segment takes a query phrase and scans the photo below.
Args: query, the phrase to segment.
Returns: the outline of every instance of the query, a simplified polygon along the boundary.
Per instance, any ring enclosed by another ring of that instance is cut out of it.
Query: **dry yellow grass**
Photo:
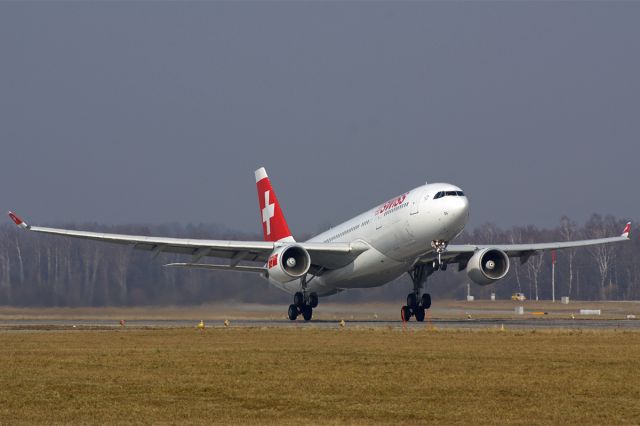
[[[203,334],[194,329],[37,332],[0,332],[0,424],[100,423],[125,424],[212,424],[260,423],[265,424],[423,424],[640,424],[640,333],[617,331],[489,331],[354,329],[321,329],[301,324],[295,328],[208,328]]]

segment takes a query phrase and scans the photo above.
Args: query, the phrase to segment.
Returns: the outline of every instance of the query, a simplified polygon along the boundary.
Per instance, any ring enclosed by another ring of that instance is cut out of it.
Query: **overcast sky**
[[[457,183],[471,200],[471,227],[491,220],[505,227],[521,223],[553,227],[564,213],[582,222],[594,211],[639,219],[640,79],[640,2],[113,2],[0,2],[0,209],[13,209],[35,223],[94,222],[113,224],[152,222],[219,223],[231,228],[259,232],[260,225],[253,170],[266,166],[293,232],[315,232],[427,181]]]

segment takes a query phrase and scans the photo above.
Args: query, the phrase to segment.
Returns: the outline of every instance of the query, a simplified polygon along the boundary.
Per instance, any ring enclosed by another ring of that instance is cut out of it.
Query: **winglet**
[[[625,227],[621,236],[624,237],[629,238],[630,233],[631,229],[631,222],[628,222]]]
[[[18,226],[25,229],[28,229],[29,227],[21,218],[14,213],[10,211],[9,210],[8,214],[12,221]]]

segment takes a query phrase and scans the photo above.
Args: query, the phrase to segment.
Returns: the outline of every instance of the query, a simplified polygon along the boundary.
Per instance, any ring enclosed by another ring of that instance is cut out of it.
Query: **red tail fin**
[[[259,168],[255,173],[261,218],[263,227],[264,241],[270,241],[293,240],[292,236],[281,209],[274,190],[264,168]]]

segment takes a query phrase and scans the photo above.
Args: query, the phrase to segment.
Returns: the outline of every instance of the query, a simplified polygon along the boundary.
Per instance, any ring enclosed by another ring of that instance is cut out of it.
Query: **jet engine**
[[[474,282],[480,285],[489,285],[502,278],[506,275],[509,269],[509,259],[506,253],[501,250],[488,248],[477,250],[467,263],[467,273],[469,278]]]
[[[298,245],[288,245],[276,249],[270,256],[267,263],[269,277],[279,282],[284,283],[300,278],[307,273],[311,265],[311,261],[310,256],[306,249]]]

